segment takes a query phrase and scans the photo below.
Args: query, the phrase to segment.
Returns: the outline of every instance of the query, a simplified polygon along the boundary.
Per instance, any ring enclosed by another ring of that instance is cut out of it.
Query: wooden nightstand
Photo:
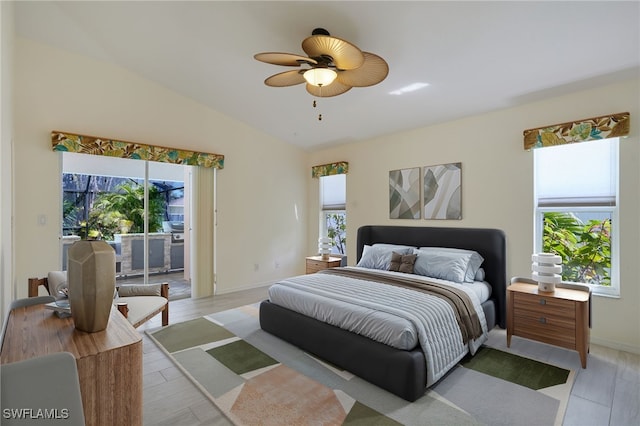
[[[329,257],[329,259],[322,259],[322,256],[310,256],[306,258],[306,274],[316,273],[321,270],[340,266],[342,259],[338,257]]]
[[[507,346],[510,346],[512,334],[518,336],[578,351],[582,367],[586,369],[587,355],[589,348],[590,331],[589,326],[589,292],[571,289],[556,287],[554,292],[539,292],[536,284],[513,282],[507,289]]]

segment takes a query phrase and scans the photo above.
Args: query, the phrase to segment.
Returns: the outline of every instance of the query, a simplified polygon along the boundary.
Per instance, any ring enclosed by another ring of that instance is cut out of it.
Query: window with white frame
[[[323,176],[319,178],[320,182],[320,235],[328,237],[331,241],[331,252],[337,254],[346,254],[346,174],[337,174],[335,175]]]
[[[585,283],[590,285],[594,294],[616,296],[620,295],[618,236],[620,232],[618,217],[618,171],[619,165],[618,138],[607,139],[534,149],[535,239],[535,252],[554,252],[563,258],[562,281]]]

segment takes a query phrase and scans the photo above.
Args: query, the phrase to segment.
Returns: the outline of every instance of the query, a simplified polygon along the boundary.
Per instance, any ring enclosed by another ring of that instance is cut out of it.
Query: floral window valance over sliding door
[[[133,142],[122,141],[58,131],[51,131],[53,151],[70,152],[108,156],[122,158],[135,159],[212,168],[223,169],[224,165],[224,156],[219,154],[198,152],[180,149],[163,147]]]
[[[602,139],[619,137],[623,137],[629,135],[630,119],[630,114],[626,112],[580,120],[537,128],[525,130],[523,133],[524,137],[524,149],[529,150],[533,148],[537,148]]]

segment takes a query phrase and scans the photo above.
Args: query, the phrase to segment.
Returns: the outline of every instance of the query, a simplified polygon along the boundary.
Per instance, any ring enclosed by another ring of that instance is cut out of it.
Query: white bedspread
[[[283,280],[270,287],[269,294],[271,302],[305,315],[400,349],[411,350],[419,343],[425,355],[427,368],[427,386],[431,386],[462,359],[469,352],[474,353],[487,338],[487,325],[479,299],[473,290],[464,289],[471,299],[478,315],[483,333],[481,337],[464,344],[454,311],[448,303],[437,297],[410,289],[355,278],[320,274],[309,274]],[[392,275],[398,273],[384,272]]]

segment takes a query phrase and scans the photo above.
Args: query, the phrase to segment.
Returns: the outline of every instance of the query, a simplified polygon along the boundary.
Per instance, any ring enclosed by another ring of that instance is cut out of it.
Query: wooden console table
[[[23,360],[52,353],[66,351],[74,354],[77,364],[86,425],[142,425],[142,337],[116,309],[112,309],[108,326],[103,332],[89,333],[76,330],[72,318],[59,318],[50,310],[41,305],[13,309],[9,317],[4,341],[0,354],[0,362],[4,364]]]

